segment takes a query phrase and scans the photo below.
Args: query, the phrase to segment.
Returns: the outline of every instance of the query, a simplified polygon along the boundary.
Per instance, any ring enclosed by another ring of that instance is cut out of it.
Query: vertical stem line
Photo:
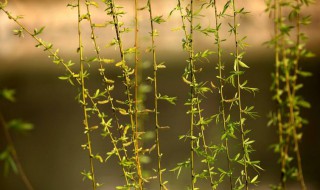
[[[281,9],[279,0],[274,0],[274,24],[275,44],[275,64],[276,62],[275,69],[275,84],[276,90],[275,88],[276,96],[276,101],[278,105],[276,114],[277,114],[278,135],[279,137],[280,154],[281,168],[280,182],[282,190],[286,190],[285,179],[285,160],[286,160],[284,147],[283,132],[283,127],[281,109],[282,99],[281,101],[280,84],[280,75],[279,73],[281,61],[280,63],[280,55],[279,57],[280,52],[279,41],[280,41],[279,30],[279,26],[281,23]]]
[[[109,0],[110,9],[113,19],[113,23],[115,28],[116,34],[116,36],[117,40],[120,53],[120,54],[122,61],[125,61],[124,54],[123,46],[122,44],[122,40],[120,36],[120,33],[118,17],[116,13],[114,0]]]
[[[91,27],[92,32],[92,36],[94,43],[98,59],[99,59],[100,69],[100,74],[102,75],[103,79],[107,86],[106,91],[107,89],[108,99],[110,102],[111,107],[113,116],[115,120],[120,137],[121,136],[123,135],[121,130],[121,126],[116,112],[116,108],[114,104],[114,98],[112,98],[111,93],[109,87],[112,86],[108,84],[108,79],[105,75],[101,57],[100,54],[100,50],[98,46],[96,41],[96,37],[94,33],[94,29],[92,21],[91,16],[89,15],[89,19]],[[126,159],[128,159],[127,150],[124,145],[124,143],[125,142],[121,141],[124,154]],[[129,184],[128,177],[126,174],[125,168],[123,167],[124,176],[126,181],[127,186]],[[120,152],[117,148],[117,152],[120,162],[122,159],[120,153]],[[116,148],[115,144],[116,145],[114,140],[112,140],[113,143],[115,148]],[[87,5],[88,13],[89,13],[89,5]],[[111,133],[110,132],[110,137],[112,137]],[[122,52],[122,51],[123,50],[119,51]]]
[[[291,138],[290,134],[290,130],[288,128],[291,126],[286,125],[286,129],[284,125],[289,123],[282,123],[280,127],[281,127],[281,131],[283,134],[283,138],[285,137],[285,139],[283,139],[282,145],[283,159],[282,157],[281,163],[282,181],[281,180],[282,185],[284,188],[284,190],[286,189],[286,185],[285,184],[287,176],[287,167],[289,154],[290,138]],[[283,72],[282,77],[286,77],[287,63],[288,59],[286,53],[286,49],[285,40],[284,36],[285,34],[281,32],[279,37],[279,39],[281,46],[279,46],[279,55],[281,52],[281,60],[279,63],[279,69],[282,65],[283,67]],[[279,4],[278,9],[279,9],[278,13],[279,23],[279,30],[281,31],[280,28],[284,21],[282,6],[283,0],[279,0]],[[285,79],[284,85],[283,89],[287,89],[286,84],[287,86],[287,79]],[[280,109],[280,114],[279,118],[283,116],[283,112],[282,114]],[[279,82],[280,80],[280,72],[279,74]],[[281,99],[281,101],[281,107],[283,104]],[[285,104],[283,108],[286,106]],[[290,87],[289,90],[290,92]]]
[[[215,189],[214,184],[215,186],[213,179],[213,172],[211,170],[213,169],[210,163],[210,159],[208,159],[209,155],[209,149],[206,142],[205,133],[205,125],[201,124],[201,134],[204,150],[205,154],[206,164],[208,170],[210,183],[211,189],[213,190]],[[197,108],[199,112],[198,116],[200,121],[203,120],[202,114],[201,113],[201,109],[198,94],[197,96]]]
[[[190,25],[190,35],[187,39],[187,40],[189,44],[189,65],[190,69],[191,87],[190,91],[191,95],[191,116],[190,127],[191,143],[190,141],[191,149],[190,153],[191,161],[191,168],[192,186],[192,190],[196,189],[195,188],[195,183],[194,158],[194,140],[195,142],[194,135],[194,122],[195,124],[194,117],[195,117],[194,113],[195,109],[194,105],[195,93],[195,82],[196,84],[194,73],[194,51],[193,32],[193,24],[194,4],[193,6],[194,1],[192,0],[190,0],[190,21],[189,19]]]
[[[178,5],[181,18],[182,22],[182,29],[186,38],[188,45],[189,48],[188,34],[187,33],[185,21],[185,16],[183,14],[181,2],[181,0],[178,0]]]
[[[161,160],[162,155],[160,147],[159,129],[160,129],[158,114],[159,116],[158,105],[158,88],[157,69],[157,63],[155,45],[155,35],[154,30],[155,32],[152,10],[152,5],[151,0],[148,0],[148,5],[150,21],[151,33],[152,50],[153,64],[153,71],[154,95],[155,123],[156,140],[155,140],[157,151],[157,172],[159,184],[160,186],[160,190],[167,189],[163,183],[162,175]]]
[[[138,107],[139,101],[138,97],[139,77],[139,55],[138,36],[139,31],[138,24],[138,2],[139,1],[135,0],[134,15],[135,13],[135,45],[134,43],[135,50],[135,102],[135,129],[136,131],[134,132],[138,133]]]
[[[274,0],[274,24],[275,44],[275,61],[276,65],[275,70],[275,81],[276,91],[275,89],[276,95],[276,100],[278,104],[277,113],[276,111],[277,117],[278,132],[279,140],[280,151],[281,169],[281,173],[280,177],[281,189],[285,190],[285,165],[283,164],[285,160],[284,152],[283,139],[283,128],[281,111],[280,106],[281,106],[280,81],[279,69],[280,69],[279,48],[279,36],[278,32],[279,28],[279,23],[281,19],[281,17],[279,17],[279,11],[281,10],[279,6],[279,0]]]
[[[34,190],[34,189],[23,168],[17,153],[11,136],[7,124],[4,119],[2,114],[0,112],[0,122],[3,128],[4,134],[8,145],[9,151],[16,165],[21,178],[21,179],[25,185],[28,190]]]
[[[248,153],[247,148],[245,144],[244,122],[243,120],[244,118],[242,115],[242,110],[241,89],[240,74],[238,72],[237,78],[237,89],[238,97],[239,117],[239,121],[241,132],[242,147],[244,152],[243,160],[244,170],[244,175],[243,173],[245,180],[245,189],[247,190],[249,189],[247,167],[248,163],[247,162],[247,155]],[[239,56],[238,37],[238,31],[237,16],[237,12],[235,2],[235,0],[232,0],[233,8],[233,18],[234,32],[235,48],[236,68],[237,72],[241,71],[240,70],[239,61]]]
[[[286,57],[286,53],[284,48],[282,50],[285,74],[285,87],[287,94],[287,98],[289,111],[288,134],[286,140],[285,154],[287,155],[289,150],[290,136],[291,135],[293,136],[294,148],[296,155],[298,170],[298,174],[297,178],[300,183],[302,189],[305,190],[307,189],[304,180],[302,168],[301,158],[297,133],[297,128],[301,123],[296,123],[295,108],[295,104],[296,82],[298,75],[298,65],[300,57],[300,14],[298,11],[296,19],[296,30],[297,36],[295,48],[295,58],[292,60],[294,65],[292,74],[290,74],[290,68],[289,63],[290,59]],[[297,5],[300,12],[300,0],[297,0]],[[284,46],[284,39],[281,40]],[[283,164],[287,163],[283,160]]]
[[[135,119],[133,115],[136,114],[132,104],[133,104],[131,94],[130,92],[131,82],[128,72],[129,69],[126,63],[125,58],[125,54],[123,48],[119,23],[117,13],[116,13],[114,0],[109,0],[110,9],[113,19],[113,23],[115,28],[117,41],[118,41],[118,44],[122,61],[122,68],[125,80],[124,82],[126,87],[126,92],[128,104],[128,109],[130,117],[130,122],[132,131],[134,148],[134,156],[136,165],[136,169],[138,177],[138,185],[140,190],[144,189],[143,188],[143,179],[141,169],[141,165],[139,155],[139,138],[135,124]],[[135,11],[137,11],[137,0],[135,0]],[[134,102],[135,104],[138,102]]]
[[[220,37],[219,26],[221,23],[221,21],[219,24],[218,20],[217,5],[215,0],[214,3],[215,20],[216,30],[216,35],[215,35],[217,43],[218,55],[218,59],[219,79],[219,87],[221,106],[222,110],[223,124],[223,128],[226,133],[227,129],[227,125],[226,118],[225,107],[224,102],[225,104],[224,96],[224,92],[223,88],[224,84],[222,73],[223,67],[222,58],[221,41]],[[233,188],[233,184],[232,180],[233,176],[231,166],[231,162],[229,150],[228,138],[225,138],[224,147],[225,145],[226,150],[226,154],[228,169],[230,173],[229,177],[229,181],[230,189],[232,190]]]
[[[85,87],[84,73],[83,52],[83,48],[81,32],[81,17],[80,4],[80,0],[78,0],[78,31],[79,51],[80,67],[81,87],[81,93],[83,110],[84,118],[83,124],[84,124],[86,136],[87,138],[87,147],[89,154],[90,164],[91,178],[92,176],[91,182],[92,180],[92,186],[93,190],[96,190],[97,187],[96,184],[94,169],[93,158],[91,141],[90,136],[89,125],[87,111],[87,104],[86,100],[87,96],[86,93],[87,89]]]
[[[194,160],[194,140],[195,142],[194,135],[194,108],[195,102],[194,98],[195,98],[194,86],[195,82],[194,73],[194,60],[193,39],[193,0],[190,0],[190,9],[188,13],[184,16],[182,9],[181,2],[181,0],[178,0],[178,5],[181,18],[182,22],[182,28],[184,32],[185,36],[186,43],[186,47],[189,54],[189,58],[188,69],[190,73],[190,82],[191,80],[190,89],[190,115],[191,113],[190,120],[190,161],[191,183],[191,189],[194,190],[195,188],[195,181]],[[187,18],[188,18],[190,26],[189,33],[188,35],[185,22],[186,17]],[[187,17],[189,16],[190,18]]]
[[[139,55],[138,36],[139,32],[138,19],[138,0],[135,0],[135,5],[134,9],[135,15],[135,60],[135,98],[134,96],[135,102],[135,113],[134,140],[135,151],[135,155],[137,166],[138,178],[139,186],[140,190],[144,189],[143,188],[143,183],[142,170],[139,155],[139,139],[138,116],[138,109],[139,99],[138,95],[139,79],[139,72],[138,74],[139,68]]]
[[[301,54],[300,47],[300,10],[301,5],[300,0],[296,0],[296,6],[298,7],[298,11],[296,19],[296,45],[295,50],[296,50],[295,54],[294,67],[292,90],[291,105],[292,105],[290,109],[290,115],[292,112],[293,117],[295,117],[294,112],[294,102],[296,90],[296,84],[298,76],[298,68],[300,57],[300,52]],[[293,132],[295,148],[294,147],[296,154],[298,169],[298,179],[300,183],[302,190],[306,190],[307,188],[304,181],[303,171],[302,166],[300,150],[299,145],[299,140],[297,134],[297,127],[299,127],[300,123],[296,123],[294,120],[294,125]]]
[[[91,38],[93,42],[95,50],[98,60],[100,67],[100,74],[103,78],[103,81],[106,83],[107,87],[108,100],[110,101],[111,107],[113,111],[113,117],[114,117],[116,121],[117,129],[120,130],[120,127],[119,120],[116,114],[114,105],[109,88],[108,80],[105,74],[101,56],[100,54],[100,50],[97,43],[96,38],[94,25],[92,21],[89,5],[89,0],[84,0],[86,1],[86,5],[88,17],[89,22],[91,30]],[[107,131],[116,152],[116,154],[120,162],[122,161],[121,155],[116,143],[116,140],[112,134],[109,128],[107,128]],[[127,186],[128,185],[129,185],[128,177],[126,174],[126,169],[122,165],[122,169]],[[98,115],[103,115],[100,111],[97,106],[93,106],[97,109]],[[127,158],[128,157],[122,141],[122,146],[124,150],[125,157]],[[96,105],[91,98],[89,97],[93,105]],[[104,118],[101,118],[103,124],[105,122]],[[121,137],[121,132],[120,135]]]
[[[186,47],[189,54],[189,58],[188,69],[190,73],[191,84],[190,85],[190,115],[191,113],[190,122],[190,162],[191,182],[191,189],[194,190],[195,188],[195,182],[194,161],[194,88],[193,65],[194,58],[193,51],[193,0],[190,0],[190,12],[185,16],[184,15],[182,9],[181,0],[178,0],[178,5],[182,23],[182,28],[184,32],[185,36],[186,43],[187,43]],[[185,18],[186,16],[187,17],[189,13],[190,15],[189,21],[190,25],[190,34],[188,35],[185,22]]]

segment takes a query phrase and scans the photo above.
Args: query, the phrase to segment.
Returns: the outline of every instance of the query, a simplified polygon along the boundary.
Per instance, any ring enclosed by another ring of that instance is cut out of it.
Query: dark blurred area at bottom
[[[88,170],[88,154],[80,147],[86,141],[82,124],[83,117],[81,107],[74,98],[80,90],[56,78],[64,74],[64,70],[46,60],[38,63],[48,65],[47,69],[27,68],[4,70],[0,70],[0,88],[16,88],[17,102],[13,104],[1,103],[1,111],[8,121],[13,118],[21,118],[34,124],[35,128],[32,132],[24,134],[12,134],[17,150],[26,173],[37,190],[56,190],[60,189],[77,190],[91,189],[89,180],[82,181],[81,171]],[[261,166],[266,170],[260,172],[260,186],[255,189],[269,189],[269,184],[277,184],[279,180],[279,164],[277,164],[278,155],[270,149],[270,145],[277,142],[277,136],[275,127],[267,127],[267,115],[274,105],[271,100],[272,94],[269,89],[271,78],[270,74],[273,70],[272,61],[272,55],[263,54],[247,60],[251,68],[245,74],[251,86],[259,88],[259,92],[255,96],[249,95],[243,100],[249,105],[254,105],[260,117],[248,123],[253,132],[249,135],[256,141],[253,147],[257,150],[253,154],[255,159],[261,160]],[[175,55],[168,55],[166,63],[168,69],[159,71],[160,82],[159,87],[159,92],[173,96],[178,96],[178,101],[176,107],[166,103],[160,104],[160,116],[162,124],[171,128],[161,131],[163,159],[163,165],[168,170],[174,168],[175,164],[186,159],[189,152],[188,143],[178,139],[179,135],[187,134],[188,128],[188,117],[185,113],[188,108],[183,105],[187,97],[188,88],[181,78],[185,63],[180,60],[170,60]],[[319,125],[320,101],[318,89],[320,85],[320,67],[318,63],[303,64],[304,70],[311,71],[314,75],[309,78],[301,79],[305,86],[300,92],[311,104],[313,108],[303,110],[302,115],[309,120],[309,124],[303,127],[303,139],[301,143],[301,149],[303,166],[306,182],[310,190],[320,189],[319,173],[320,169],[319,156],[320,156]],[[96,163],[98,181],[104,184],[100,189],[113,189],[114,184],[121,184],[118,179],[122,176],[115,164],[102,164]],[[185,189],[189,182],[189,171],[182,171],[181,177],[176,181],[176,174],[168,171],[165,174],[165,180],[169,180],[169,189]],[[10,173],[7,177],[0,176],[0,190],[20,190],[25,189],[18,175]],[[108,139],[102,137],[98,133],[94,133],[94,146],[96,151],[102,155],[111,149]],[[217,92],[205,100],[204,109],[212,109],[217,103]],[[214,70],[205,69],[200,77],[215,78]],[[211,138],[219,140],[219,135],[215,129],[207,129],[208,133],[214,134]],[[144,127],[148,130],[153,130],[152,119],[147,119]],[[145,186],[149,189],[159,189],[156,182]],[[299,189],[298,183],[287,186],[289,190]],[[152,101],[149,97],[146,101],[146,107],[152,108]],[[1,150],[4,146],[3,131],[0,134]],[[89,84],[99,85],[100,79]],[[156,162],[154,156],[151,156],[152,162]],[[116,159],[109,160],[115,163]]]

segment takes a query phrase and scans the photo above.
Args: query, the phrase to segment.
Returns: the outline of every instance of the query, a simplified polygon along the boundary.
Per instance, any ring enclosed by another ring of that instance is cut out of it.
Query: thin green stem
[[[284,141],[282,138],[281,147],[282,155],[281,166],[281,170],[282,176],[281,183],[283,190],[287,189],[286,188],[286,184],[285,184],[287,176],[287,167],[289,154],[288,149],[289,151],[289,145],[291,136],[287,125],[285,130],[284,125],[286,124],[280,124],[279,129],[279,133],[285,134],[282,137],[286,137]],[[286,65],[288,60],[287,59],[285,42],[285,38],[283,33],[280,33],[279,38],[280,43],[279,48],[279,55],[281,52],[281,60],[283,61],[279,61],[279,70],[282,65],[284,71],[284,74],[281,75],[286,75]],[[279,0],[278,9],[279,9],[278,14],[279,22],[278,29],[280,32],[280,26],[284,24],[284,22],[282,6],[283,1]],[[282,112],[281,114],[281,108],[279,108],[280,115],[279,113],[278,119],[282,120],[283,114]],[[279,76],[279,84],[280,82],[280,73],[278,70]],[[287,88],[285,83],[283,88]],[[280,106],[283,105],[281,100],[280,98],[281,103]],[[280,83],[279,85],[279,90],[280,88]],[[280,122],[280,120],[277,121]],[[281,76],[284,77],[286,76]]]
[[[204,150],[205,154],[206,164],[209,175],[210,185],[212,190],[216,189],[215,188],[214,185],[213,174],[212,170],[213,168],[211,165],[211,160],[210,158],[208,144],[207,146],[205,135],[205,125],[202,125],[201,123],[201,134],[203,145]],[[199,110],[198,117],[199,115],[199,120],[202,121],[203,119],[203,117],[201,113],[201,110],[199,98],[197,96],[197,109]]]
[[[295,129],[295,124],[294,107],[293,109],[294,104],[292,98],[292,94],[290,86],[290,71],[288,63],[289,60],[285,61],[284,60],[285,77],[285,81],[286,79],[285,86],[287,94],[289,110],[289,127],[288,132],[292,132],[293,134],[294,141],[295,141],[295,137],[294,133]],[[286,152],[288,155],[288,151],[290,143],[290,134],[287,135],[287,140],[286,144],[287,148],[286,147]],[[296,143],[295,144],[296,146]]]
[[[157,150],[157,171],[158,179],[160,187],[160,190],[167,190],[167,189],[163,182],[161,163],[162,153],[161,154],[160,141],[159,132],[160,128],[159,121],[158,99],[158,81],[157,72],[158,68],[156,56],[155,43],[155,33],[153,17],[151,0],[148,0],[148,6],[150,22],[151,34],[152,51],[153,67],[153,73],[154,93],[154,102],[155,122],[155,127],[156,137],[155,141]]]
[[[95,31],[94,24],[91,17],[90,6],[89,2],[90,1],[86,0],[86,6],[89,24],[90,24],[91,32],[91,38],[93,42],[95,50],[98,60],[100,66],[99,70],[104,82],[107,86],[106,90],[107,90],[108,99],[112,108],[113,112],[113,116],[115,120],[117,127],[118,130],[120,130],[120,125],[119,120],[115,111],[114,102],[113,98],[111,96],[110,87],[111,87],[110,83],[112,84],[113,82],[108,82],[110,81],[105,74],[105,70],[103,64],[102,58],[100,54],[100,48],[99,48],[96,40],[97,38]],[[122,161],[121,155],[116,143],[116,139],[113,136],[108,126],[104,129],[107,130],[107,134],[108,134],[116,152],[116,154],[120,162]],[[100,111],[96,104],[91,97],[90,95],[89,97],[91,101],[91,102],[95,109],[98,113],[99,117],[103,115]],[[126,184],[129,185],[126,169],[122,165],[122,170],[125,178]],[[128,158],[126,151],[125,147],[124,149],[123,141],[121,141],[122,143],[122,147],[124,151],[125,157]],[[104,124],[106,123],[103,117],[101,117],[102,122],[100,123]],[[120,131],[120,136],[122,135]]]
[[[109,127],[107,125],[104,130],[106,130],[107,133],[111,141],[117,156],[120,162],[122,161],[122,159],[119,148],[117,146],[117,142],[116,138],[112,135],[112,132],[111,132]],[[100,110],[97,106],[97,104],[96,104],[91,96],[88,96],[88,98],[92,104],[94,109],[95,109],[98,115],[103,115]],[[124,166],[122,166],[122,170],[125,178],[126,184],[128,185],[130,184],[128,178],[127,172]],[[104,126],[106,123],[105,118],[101,117],[101,122]],[[127,156],[125,153],[125,157],[127,158]]]
[[[32,185],[23,168],[18,155],[15,147],[6,122],[2,114],[0,112],[0,123],[3,129],[4,135],[5,135],[5,139],[11,155],[17,167],[19,175],[20,175],[21,179],[28,190],[34,190],[33,186]]]
[[[244,122],[244,118],[242,114],[243,110],[242,108],[241,89],[240,75],[239,73],[237,76],[237,95],[238,99],[239,117],[239,123],[241,132],[241,136],[242,146],[244,152],[243,161],[243,165],[244,169],[243,172],[245,183],[245,189],[248,190],[249,188],[249,179],[247,169],[248,162],[247,164],[247,155],[248,153],[247,148],[245,144]],[[238,73],[240,72],[240,68],[239,61],[240,63],[239,57],[239,53],[238,34],[237,11],[236,8],[235,0],[232,0],[233,12],[233,25],[234,29],[233,34],[234,32],[235,48],[236,70]]]
[[[221,23],[222,22],[218,22],[219,20],[216,1],[214,1],[215,22],[216,28],[216,34],[215,34],[217,45],[218,54],[218,59],[219,79],[219,89],[221,105],[221,110],[223,121],[223,128],[226,133],[227,129],[227,125],[225,108],[224,89],[223,91],[224,84],[223,75],[222,75],[224,67],[222,61],[222,54],[221,43],[219,27]],[[228,138],[225,138],[224,145],[226,150],[226,154],[228,169],[230,173],[229,177],[229,181],[230,189],[232,190],[233,188],[233,184],[232,180],[233,176],[231,166],[231,162],[229,150]]]
[[[143,184],[142,169],[140,162],[139,153],[139,137],[138,114],[139,96],[138,98],[139,78],[139,47],[138,40],[139,42],[138,36],[139,32],[138,19],[138,0],[135,0],[134,12],[135,16],[135,45],[134,43],[135,51],[135,98],[134,96],[135,102],[135,122],[134,138],[135,154],[137,166],[137,170],[139,179],[138,178],[139,186],[140,190],[144,189],[143,188]]]
[[[191,149],[190,154],[191,172],[192,184],[192,188],[190,189],[194,190],[195,188],[195,172],[194,167],[195,163],[194,156],[194,145],[195,141],[194,136],[194,127],[195,123],[194,118],[195,117],[194,113],[195,107],[194,103],[195,99],[195,90],[194,88],[196,83],[194,73],[194,51],[193,32],[193,23],[194,5],[194,1],[190,0],[190,18],[189,23],[190,21],[189,37],[185,36],[188,37],[187,40],[189,44],[189,64],[190,72],[191,86],[190,90],[191,98],[191,108],[190,106],[191,112],[190,131],[191,140],[190,143]]]
[[[42,40],[31,32],[19,22],[17,18],[13,17],[10,13],[2,8],[0,9],[7,14],[9,18],[13,20],[19,27],[36,41],[41,46],[46,50],[53,59],[53,60],[56,64],[61,63],[65,68],[70,75],[75,79],[76,79],[77,85],[78,83],[81,87],[81,77],[79,77],[76,73],[72,71],[69,65],[69,63],[67,63],[55,52]],[[96,111],[97,109],[98,111],[98,115],[102,115],[102,114],[96,106],[98,104],[92,98],[88,92],[89,91],[85,91],[85,96],[87,96],[90,100]],[[116,142],[108,128],[107,128],[109,135],[114,146],[117,149]],[[112,101],[111,102],[112,108],[115,115],[116,109]],[[116,116],[116,120],[118,127],[120,129],[120,125],[118,120]],[[120,154],[116,149],[119,160],[121,160],[121,158]],[[109,100],[113,100],[110,95],[110,91],[108,91],[109,95],[108,94]],[[103,123],[105,123],[104,120],[103,118]]]
[[[289,113],[289,117],[287,133],[287,137],[285,143],[285,149],[284,147],[285,156],[288,156],[289,147],[290,139],[293,138],[294,146],[294,150],[296,154],[297,163],[298,169],[298,173],[297,178],[300,183],[301,187],[303,190],[307,189],[304,180],[302,168],[301,157],[299,146],[299,139],[297,133],[297,129],[301,124],[296,122],[295,107],[295,103],[296,83],[298,76],[298,65],[300,57],[300,1],[298,0],[297,1],[298,12],[296,14],[296,35],[295,56],[292,61],[293,65],[293,70],[291,74],[291,67],[289,64],[291,59],[286,56],[285,43],[284,37],[282,37],[282,56],[284,69],[285,85],[285,89],[287,93],[287,98]],[[282,170],[283,170],[287,162],[285,157],[282,161]],[[286,187],[283,183],[281,187]],[[281,10],[280,13],[281,16]]]
[[[187,44],[188,42],[187,47],[189,47],[189,43],[188,38],[189,40],[188,36],[185,22],[185,15],[183,13],[182,9],[181,0],[178,0],[178,6],[181,18],[182,24],[182,29],[186,38]]]
[[[189,54],[188,66],[188,70],[190,75],[190,124],[190,161],[191,183],[191,189],[194,190],[195,188],[195,182],[194,159],[194,145],[195,141],[194,136],[194,129],[195,121],[194,122],[195,113],[194,115],[195,109],[195,102],[196,104],[195,96],[195,92],[194,88],[195,84],[194,69],[194,59],[193,38],[193,13],[194,15],[193,8],[193,0],[190,0],[190,9],[186,16],[185,14],[184,16],[182,9],[181,0],[178,0],[178,6],[182,22],[182,30],[184,31],[186,43],[185,47]],[[188,33],[186,27],[185,20],[187,16],[190,25],[189,34]]]
[[[298,69],[301,51],[300,48],[300,34],[301,36],[300,27],[300,10],[301,5],[300,0],[296,0],[296,5],[298,8],[298,10],[296,18],[296,45],[295,49],[296,51],[295,53],[294,68],[292,89],[292,93],[290,111],[290,117],[295,117],[294,112],[294,102],[296,91],[296,83],[298,76]],[[298,169],[298,179],[300,183],[302,190],[306,190],[307,188],[304,181],[303,171],[302,166],[300,150],[299,145],[299,140],[297,134],[297,128],[299,127],[300,123],[296,124],[295,120],[294,122],[293,120],[294,128],[293,133],[295,148],[294,147],[296,154]]]
[[[81,11],[80,0],[78,0],[78,27],[78,33],[79,51],[80,71],[81,89],[81,93],[82,103],[84,118],[83,125],[84,123],[85,132],[87,139],[87,147],[89,155],[91,176],[92,186],[93,190],[96,190],[97,186],[96,184],[94,166],[93,161],[93,157],[91,141],[88,118],[87,109],[87,105],[86,98],[87,100],[86,92],[87,90],[85,86],[85,79],[84,75],[85,71],[84,68],[83,49],[82,39],[81,30]]]
[[[130,122],[133,135],[134,151],[137,174],[138,175],[139,189],[143,190],[143,181],[141,165],[139,155],[139,141],[138,130],[136,126],[135,125],[135,121],[134,114],[136,114],[133,107],[132,96],[130,91],[131,85],[131,80],[129,76],[130,69],[127,65],[125,59],[125,53],[124,53],[122,41],[120,29],[117,13],[116,13],[114,0],[109,0],[110,11],[113,18],[113,23],[115,28],[117,41],[119,46],[120,54],[122,61],[121,67],[123,71],[124,79],[124,83],[126,88],[126,92],[128,105],[128,112],[130,116]],[[137,102],[134,103],[137,104]]]
[[[115,28],[117,41],[120,53],[120,54],[122,61],[125,61],[124,52],[122,43],[122,39],[121,38],[118,17],[116,13],[114,0],[108,0],[108,3],[110,7],[110,12],[112,16],[113,20],[113,23]]]
[[[139,129],[138,122],[138,114],[139,96],[138,98],[139,86],[139,46],[138,42],[139,42],[138,36],[139,32],[138,19],[138,2],[139,1],[135,0],[134,12],[135,16],[134,15],[135,21],[135,42],[134,46],[135,50],[135,91],[135,98],[134,96],[135,102],[135,130],[136,128],[135,134],[137,134]]]
[[[285,160],[286,160],[284,147],[283,142],[284,144],[283,135],[283,127],[281,109],[280,107],[282,103],[281,97],[280,82],[280,49],[279,44],[280,36],[278,30],[279,32],[279,27],[282,21],[281,20],[281,8],[279,0],[274,0],[274,16],[273,14],[274,20],[274,24],[275,44],[275,77],[274,75],[275,85],[276,101],[278,105],[277,112],[276,111],[277,117],[278,134],[279,138],[280,154],[281,169],[280,182],[282,190],[286,190],[285,181]]]

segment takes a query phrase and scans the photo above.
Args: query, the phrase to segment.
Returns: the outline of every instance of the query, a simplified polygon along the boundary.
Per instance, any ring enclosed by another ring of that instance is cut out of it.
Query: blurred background
[[[17,150],[26,173],[37,190],[55,190],[59,189],[78,190],[90,189],[90,184],[88,180],[83,181],[80,172],[89,168],[87,154],[80,146],[87,141],[83,132],[81,107],[75,99],[79,89],[57,78],[65,74],[64,67],[53,64],[45,53],[40,49],[33,47],[37,44],[29,37],[19,38],[13,35],[12,30],[19,28],[0,11],[0,88],[11,88],[16,90],[17,104],[0,103],[1,111],[7,120],[14,118],[21,118],[34,124],[35,128],[32,132],[24,134],[12,134]],[[246,105],[254,105],[260,117],[250,121],[249,125],[253,130],[250,136],[256,140],[254,158],[261,161],[261,166],[266,170],[261,172],[260,185],[255,189],[269,189],[269,184],[278,184],[279,174],[278,155],[273,153],[269,146],[277,141],[277,135],[274,127],[267,127],[268,120],[267,115],[275,106],[271,100],[272,94],[269,89],[271,82],[270,74],[273,70],[274,52],[262,44],[273,36],[273,26],[265,10],[264,0],[244,1],[242,5],[251,13],[241,19],[240,34],[248,36],[247,41],[249,45],[244,59],[250,67],[245,76],[251,86],[259,88],[259,92],[255,96],[247,95],[244,100]],[[158,62],[166,61],[167,69],[159,71],[160,82],[159,87],[160,93],[178,97],[177,105],[173,106],[165,103],[160,105],[160,118],[162,125],[170,126],[170,129],[161,132],[164,166],[168,170],[174,168],[176,163],[185,160],[188,156],[189,151],[188,144],[182,140],[178,141],[178,136],[188,133],[188,117],[185,113],[188,108],[183,104],[187,98],[188,87],[181,79],[186,63],[187,56],[182,50],[181,43],[183,32],[171,30],[180,26],[180,18],[178,14],[173,14],[166,23],[156,26],[160,36],[157,38]],[[66,60],[72,59],[77,63],[77,11],[65,6],[72,1],[58,0],[53,1],[47,0],[10,0],[7,9],[15,15],[23,15],[21,22],[31,30],[45,26],[44,32],[40,37],[54,44],[54,48],[59,48],[61,56]],[[313,77],[300,79],[304,84],[304,88],[299,93],[312,104],[311,109],[303,110],[302,115],[310,121],[303,128],[303,139],[301,143],[301,149],[304,174],[308,189],[313,190],[320,189],[320,180],[319,175],[320,167],[319,158],[320,154],[319,127],[320,100],[318,89],[320,85],[320,75],[319,56],[301,61],[301,66],[304,70],[313,72]],[[316,54],[320,56],[320,19],[319,14],[320,4],[317,0],[316,4],[304,10],[304,14],[312,14],[312,24],[301,29],[310,37],[306,47]],[[139,18],[140,22],[140,31],[141,59],[145,67],[144,78],[151,74],[151,58],[143,50],[150,46],[149,27],[147,11],[141,11]],[[98,170],[98,181],[105,185],[100,189],[112,189],[113,185],[121,183],[118,179],[121,174],[113,165],[95,163]],[[99,44],[105,57],[119,59],[118,50],[113,47],[109,48],[105,47],[114,36],[114,31],[110,29],[98,29]],[[0,176],[0,190],[20,190],[25,188],[19,177],[11,172],[8,177]],[[169,182],[169,189],[185,189],[190,180],[187,171],[177,180],[173,172],[166,172],[165,177]],[[154,15],[162,15],[166,18],[169,13],[176,5],[176,1],[172,0],[155,1],[154,10]],[[133,1],[119,0],[119,4],[123,5],[127,14],[120,19],[129,27],[134,27],[133,6]],[[209,38],[198,33],[195,40],[197,50],[202,50],[213,47],[213,37]],[[96,151],[102,155],[110,149],[106,139],[102,138],[99,134],[94,134]],[[217,93],[212,93],[206,100],[205,109],[214,114],[217,110]],[[201,64],[205,68],[200,79],[208,80],[216,75],[213,65],[205,63]],[[84,42],[87,55],[93,55],[93,51],[88,26],[83,25],[83,30],[88,39]],[[95,23],[102,23],[107,20],[102,8],[94,10],[93,18]],[[214,25],[214,18],[211,13],[205,13],[209,15],[197,21],[206,26]],[[126,48],[133,46],[133,33],[124,34]],[[232,39],[224,44],[225,54],[232,52]],[[100,85],[102,81],[93,75],[90,79],[90,85]],[[153,130],[152,119],[146,118],[145,129]],[[0,149],[4,147],[3,131],[0,131]],[[289,190],[300,189],[297,184],[293,183],[288,186]],[[115,77],[120,72],[116,70],[109,70],[110,76]],[[152,101],[150,97],[146,102],[146,107],[152,108]],[[151,182],[147,189],[157,189],[157,185]],[[116,90],[116,96],[121,96],[121,88]],[[207,131],[219,134],[215,128]],[[226,29],[224,36],[228,39],[229,35]],[[4,168],[0,164],[0,172]],[[219,135],[212,138],[219,139]],[[226,57],[225,62],[230,62]],[[142,0],[141,6],[145,4]]]

